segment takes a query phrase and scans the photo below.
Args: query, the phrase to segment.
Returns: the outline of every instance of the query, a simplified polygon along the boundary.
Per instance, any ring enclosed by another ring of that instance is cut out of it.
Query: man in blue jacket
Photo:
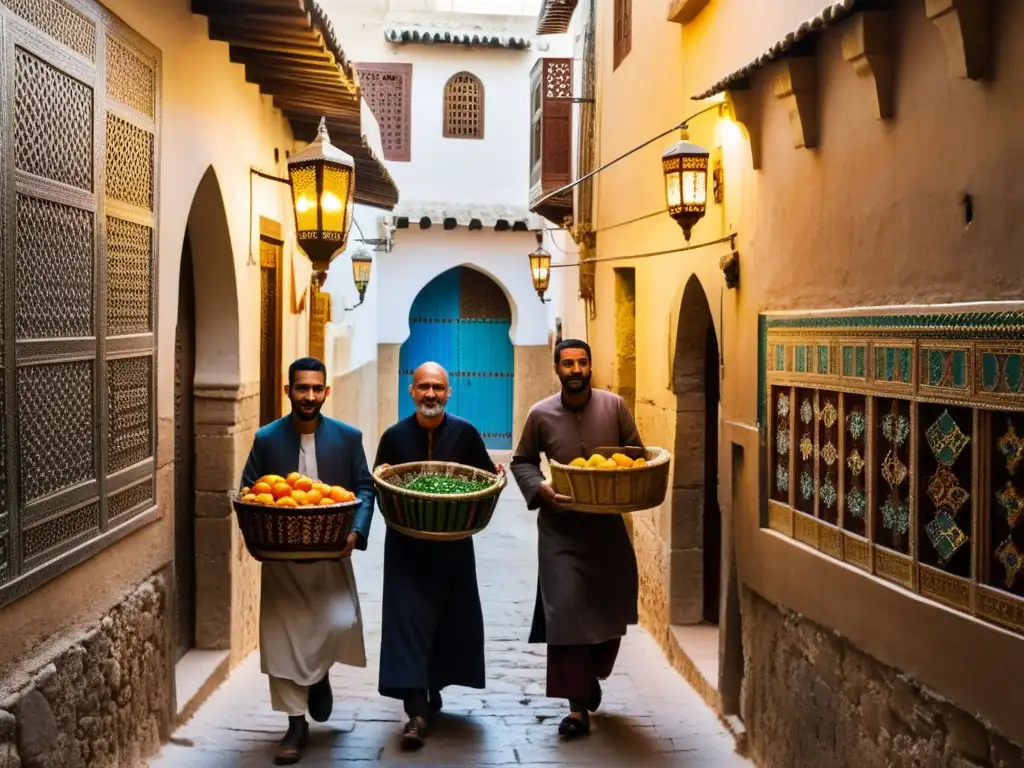
[[[258,431],[243,474],[243,486],[251,486],[261,477],[271,474],[285,476],[296,471],[317,481],[346,488],[356,494],[360,502],[342,561],[290,562],[266,562],[262,567],[260,618],[261,669],[269,678],[272,708],[288,715],[290,724],[274,758],[277,765],[291,765],[300,760],[308,739],[307,711],[319,723],[329,719],[334,703],[328,672],[335,662],[365,668],[366,660],[358,592],[350,558],[353,549],[366,550],[373,512],[374,488],[365,457],[360,430],[320,414],[329,390],[324,363],[314,358],[301,358],[289,366],[289,382],[285,390],[292,407],[292,413],[265,426]]]

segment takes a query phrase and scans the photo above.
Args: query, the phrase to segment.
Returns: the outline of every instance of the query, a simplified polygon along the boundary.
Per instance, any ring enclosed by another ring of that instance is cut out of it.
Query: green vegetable
[[[405,487],[409,490],[434,495],[448,495],[472,493],[484,490],[492,486],[493,482],[467,480],[463,478],[429,474],[419,476]]]

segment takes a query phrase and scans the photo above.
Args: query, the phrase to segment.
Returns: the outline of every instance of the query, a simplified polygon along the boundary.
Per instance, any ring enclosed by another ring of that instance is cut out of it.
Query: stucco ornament
[[[831,479],[826,479],[820,490],[820,498],[825,507],[830,509],[836,504],[837,498],[837,491]]]
[[[1003,566],[1006,573],[1004,582],[1007,589],[1012,589],[1014,585],[1017,575],[1024,566],[1024,557],[1009,535],[1006,539],[1001,542],[996,551],[996,556],[998,560]]]
[[[942,465],[951,466],[970,442],[970,438],[963,433],[947,409],[940,416],[926,431],[926,439],[937,461]]]
[[[1006,431],[1000,438],[997,444],[1000,451],[1007,460],[1007,471],[1012,474],[1015,473],[1020,463],[1024,457],[1024,439],[1017,436],[1014,425],[1008,417]]]
[[[863,519],[866,512],[866,498],[864,492],[858,488],[854,488],[846,494],[846,511],[853,517],[859,519]]]
[[[810,472],[805,470],[801,473],[800,480],[800,489],[802,498],[805,500],[811,499],[814,493],[814,483],[813,478]]]
[[[789,488],[789,474],[787,469],[783,465],[778,465],[776,469],[776,487],[781,492],[788,492]]]
[[[860,439],[864,435],[866,427],[864,412],[860,408],[850,412],[847,416],[847,426],[849,434],[856,440]]]
[[[865,467],[865,463],[858,450],[854,449],[849,455],[847,459],[847,466],[854,477],[859,477],[862,473]]]

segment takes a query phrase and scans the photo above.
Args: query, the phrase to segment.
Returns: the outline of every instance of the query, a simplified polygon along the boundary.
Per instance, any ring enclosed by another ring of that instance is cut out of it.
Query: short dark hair
[[[288,380],[289,386],[293,385],[296,372],[303,371],[319,372],[323,374],[325,383],[327,383],[327,372],[325,364],[317,358],[311,357],[304,357],[296,360],[290,364],[288,371]]]
[[[592,357],[591,348],[585,341],[577,339],[564,339],[555,346],[554,351],[554,362],[556,365],[560,363],[561,356],[561,352],[566,349],[581,349],[585,351],[589,361]]]

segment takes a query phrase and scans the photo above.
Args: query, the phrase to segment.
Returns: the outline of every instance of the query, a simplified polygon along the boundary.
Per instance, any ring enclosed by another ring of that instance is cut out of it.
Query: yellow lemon
[[[598,466],[599,469],[615,469],[619,466],[614,460],[608,459]]]
[[[648,464],[644,458],[639,458],[633,462],[633,468],[640,468],[645,466]]]
[[[583,468],[587,466],[587,460],[581,457],[579,457],[574,459],[570,462],[570,466],[579,468]]]
[[[607,459],[599,454],[594,453],[587,462],[590,467],[598,467],[602,465]]]

